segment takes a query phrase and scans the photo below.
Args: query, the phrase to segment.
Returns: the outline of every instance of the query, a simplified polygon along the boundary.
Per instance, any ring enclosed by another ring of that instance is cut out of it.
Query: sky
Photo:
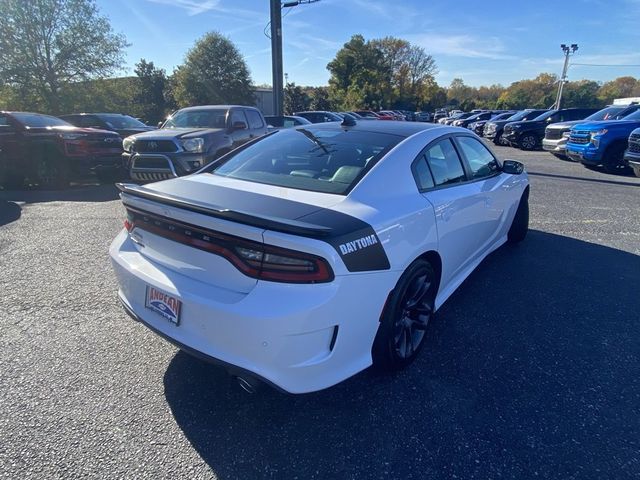
[[[362,34],[366,40],[388,36],[402,38],[422,47],[434,57],[438,70],[436,81],[445,87],[457,76],[470,86],[498,84],[504,85],[545,72],[560,74],[564,58],[560,43],[577,43],[580,49],[571,57],[568,80],[590,79],[604,81],[627,75],[640,77],[640,0],[482,0],[320,0],[283,10],[283,59],[288,81],[301,85],[319,86],[328,84],[329,75],[326,66],[353,34]],[[216,31],[228,37],[243,54],[255,84],[271,84],[271,62],[269,32],[269,0],[96,0],[100,11],[110,19],[114,31],[124,34],[131,45],[126,51],[127,66],[122,74],[132,74],[135,63],[143,58],[170,73],[183,62],[187,51],[207,32]]]

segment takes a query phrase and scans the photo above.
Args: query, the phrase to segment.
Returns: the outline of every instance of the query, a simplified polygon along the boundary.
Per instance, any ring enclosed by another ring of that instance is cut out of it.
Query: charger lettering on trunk
[[[342,255],[346,255],[368,247],[369,247],[378,243],[378,241],[375,235],[370,235],[342,244],[338,245]]]

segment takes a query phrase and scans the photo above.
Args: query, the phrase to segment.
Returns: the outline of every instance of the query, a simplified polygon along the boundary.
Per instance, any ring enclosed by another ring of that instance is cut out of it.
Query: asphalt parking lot
[[[106,249],[122,225],[123,211],[112,186],[83,186],[60,192],[0,192],[0,304],[3,316],[0,343],[0,478],[119,478],[322,479],[373,478],[496,479],[500,478],[611,479],[640,478],[640,179],[592,171],[541,152],[526,152],[496,147],[499,157],[522,160],[531,174],[531,231],[523,244],[495,251],[444,305],[430,330],[430,340],[418,361],[401,374],[386,377],[367,371],[331,389],[298,397],[269,391],[247,396],[222,372],[182,353],[124,315],[119,303]]]

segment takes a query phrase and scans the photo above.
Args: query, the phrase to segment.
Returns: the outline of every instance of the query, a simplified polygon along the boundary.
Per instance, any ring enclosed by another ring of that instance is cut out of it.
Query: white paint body
[[[171,181],[219,183],[236,188],[249,188],[262,194],[330,208],[358,218],[372,226],[390,262],[390,270],[349,273],[336,249],[322,241],[258,228],[215,218],[123,194],[123,201],[126,205],[226,233],[321,256],[328,261],[336,276],[332,282],[320,284],[286,284],[253,279],[242,274],[224,258],[142,232],[147,246],[142,247],[131,239],[137,233],[123,230],[113,242],[110,252],[120,289],[120,298],[144,323],[167,337],[209,356],[249,371],[290,393],[311,392],[332,386],[372,365],[371,350],[386,299],[407,267],[426,251],[438,252],[442,262],[442,274],[435,306],[439,308],[484,258],[505,242],[520,199],[529,182],[526,173],[515,175],[500,173],[486,179],[420,193],[411,171],[411,164],[426,145],[447,133],[470,133],[466,129],[439,127],[416,133],[401,142],[381,159],[347,196],[325,194],[247,182],[208,175],[195,175]],[[148,285],[179,298],[183,304],[181,324],[177,326],[145,307],[145,292]],[[335,345],[329,349],[335,325],[339,328]]]

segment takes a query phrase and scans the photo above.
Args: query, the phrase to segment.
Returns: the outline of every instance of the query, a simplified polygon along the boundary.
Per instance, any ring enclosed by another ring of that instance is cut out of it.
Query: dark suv
[[[486,123],[483,133],[483,137],[494,142],[495,145],[508,145],[507,141],[503,138],[503,134],[505,125],[511,122],[531,120],[548,111],[547,109],[525,109],[507,119],[497,121],[491,120]]]
[[[568,108],[570,109],[549,110],[534,119],[512,122],[505,125],[504,129],[503,138],[508,142],[510,146],[519,148],[525,150],[532,150],[540,148],[545,134],[545,128],[549,125],[554,123],[567,121],[580,120],[596,112],[598,109],[590,108]]]
[[[302,117],[308,120],[312,123],[317,123],[332,122],[336,121],[341,122],[342,118],[335,113],[327,111],[304,111],[292,114],[296,116]]]
[[[267,125],[261,112],[254,107],[240,106],[198,106],[181,109],[170,116],[158,130],[134,135],[126,138],[123,142],[123,159],[133,180],[146,181],[161,180],[189,174],[244,143],[267,133]]]
[[[0,183],[10,188],[21,188],[26,180],[47,188],[65,188],[72,178],[94,173],[102,180],[114,181],[121,171],[121,139],[115,132],[76,127],[56,117],[36,113],[0,111]]]
[[[116,113],[79,113],[75,114],[63,115],[58,117],[76,126],[87,128],[95,128],[117,132],[123,138],[132,135],[148,131],[155,130],[155,127],[151,127],[128,115]]]

